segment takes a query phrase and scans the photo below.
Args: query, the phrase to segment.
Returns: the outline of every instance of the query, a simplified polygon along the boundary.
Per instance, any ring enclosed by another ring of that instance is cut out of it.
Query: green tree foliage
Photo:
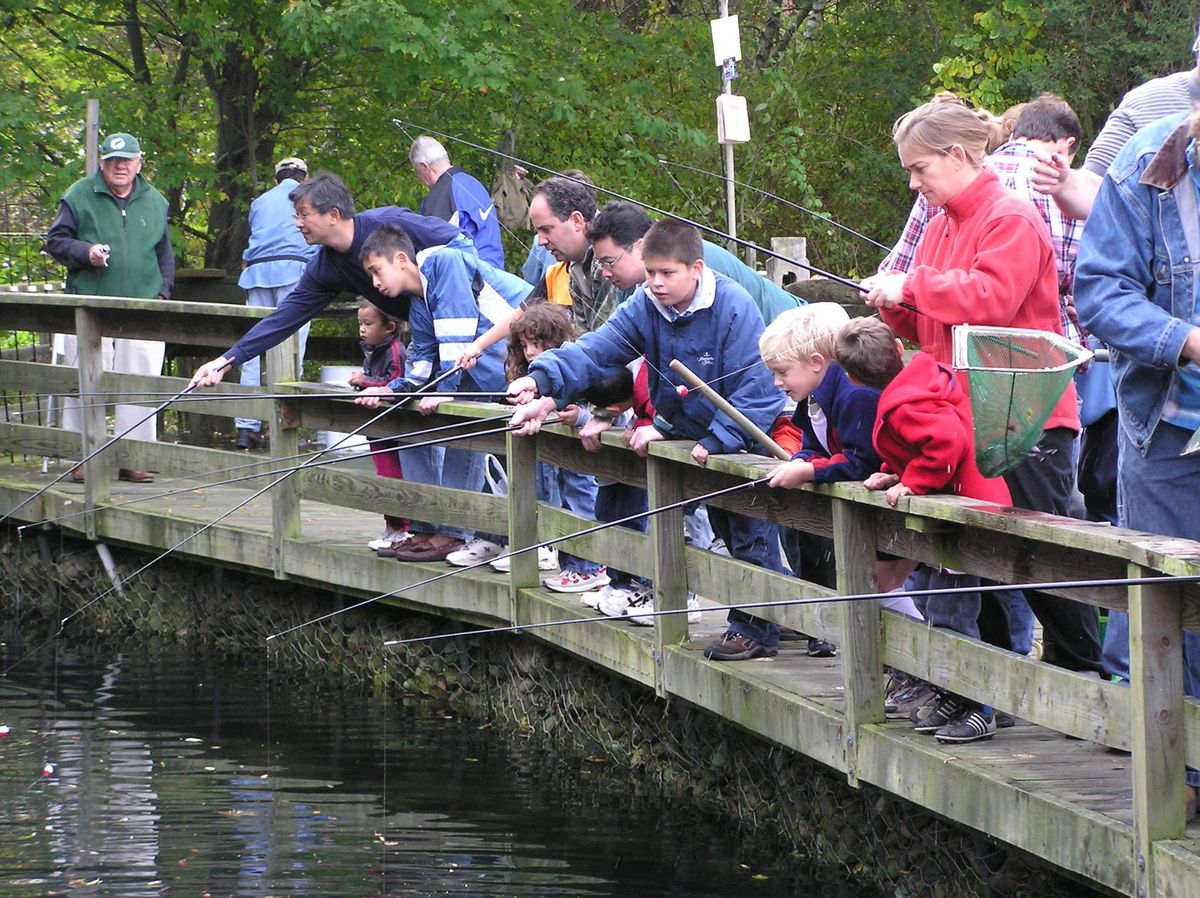
[[[725,227],[723,191],[718,178],[659,166],[659,157],[718,172],[714,101],[721,79],[711,55],[710,0],[31,0],[6,0],[0,23],[0,191],[30,190],[45,211],[81,172],[85,99],[101,98],[103,127],[138,133],[149,153],[148,172],[171,201],[172,223],[186,263],[235,267],[245,240],[245,216],[250,198],[270,184],[274,159],[294,154],[345,176],[361,207],[394,202],[415,207],[424,193],[407,164],[407,146],[418,129],[398,130],[393,115],[554,169],[581,168],[599,184],[717,227]],[[735,89],[750,101],[753,141],[735,149],[737,176],[891,244],[911,199],[889,138],[892,121],[936,89],[950,88],[994,110],[1052,89],[1075,104],[1090,136],[1125,90],[1146,78],[1189,65],[1193,10],[1181,0],[1149,0],[1100,6],[1076,0],[920,0],[774,0],[765,4],[733,1],[730,10],[741,18],[744,57]],[[874,270],[882,251],[770,199],[742,194],[738,234],[759,242],[779,233],[808,235],[812,261],[835,272],[862,275]],[[493,155],[446,140],[454,160],[487,182],[506,164]]]

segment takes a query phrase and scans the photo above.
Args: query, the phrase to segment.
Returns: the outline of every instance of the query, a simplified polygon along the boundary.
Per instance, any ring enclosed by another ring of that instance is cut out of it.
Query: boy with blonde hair
[[[802,445],[790,461],[776,468],[769,482],[772,487],[794,488],[810,482],[823,483],[863,479],[878,468],[878,459],[870,442],[879,391],[852,384],[833,358],[838,334],[850,319],[839,303],[816,303],[781,313],[764,331],[759,340],[759,352],[778,386],[797,404],[792,422],[802,433]],[[836,587],[836,568],[832,539],[785,528],[782,532],[783,546],[796,576],[829,587]],[[808,655],[827,658],[837,653],[833,644],[808,636]]]

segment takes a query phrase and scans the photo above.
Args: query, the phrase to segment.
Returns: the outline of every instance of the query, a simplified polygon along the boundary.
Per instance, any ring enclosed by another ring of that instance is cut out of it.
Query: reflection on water
[[[509,749],[497,738],[458,719],[412,715],[396,709],[385,716],[380,699],[300,689],[265,671],[234,669],[220,658],[204,657],[183,662],[123,659],[104,664],[67,660],[40,672],[19,669],[0,681],[0,725],[11,728],[0,740],[0,896],[361,896],[394,895],[545,896],[777,896],[818,889],[824,895],[864,895],[861,886],[818,881],[813,874],[763,856],[691,809],[667,806],[587,767],[571,769],[539,752]]]

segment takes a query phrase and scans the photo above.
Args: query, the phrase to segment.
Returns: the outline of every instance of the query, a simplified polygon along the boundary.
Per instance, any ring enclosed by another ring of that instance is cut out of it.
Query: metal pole
[[[730,238],[727,242],[727,249],[731,252],[737,253],[736,235],[736,211],[735,176],[733,147],[732,143],[726,143],[723,147],[727,224],[727,231]],[[732,82],[730,75],[730,67],[728,63],[722,69],[722,92],[728,95],[733,93]],[[719,0],[719,16],[724,18],[729,16],[729,7],[728,0]]]
[[[86,106],[85,152],[86,168],[86,174],[90,176],[95,174],[98,169],[100,103],[98,99],[88,99]]]

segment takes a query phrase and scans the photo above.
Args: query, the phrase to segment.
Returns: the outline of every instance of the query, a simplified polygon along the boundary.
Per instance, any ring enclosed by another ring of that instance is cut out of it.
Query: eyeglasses
[[[628,251],[628,247],[614,258],[610,259],[596,259],[597,263],[602,270],[608,271],[612,271],[617,263],[621,260]]]
[[[293,216],[294,220],[301,221],[319,214],[316,210],[310,208],[302,212],[299,208],[295,208]]]

